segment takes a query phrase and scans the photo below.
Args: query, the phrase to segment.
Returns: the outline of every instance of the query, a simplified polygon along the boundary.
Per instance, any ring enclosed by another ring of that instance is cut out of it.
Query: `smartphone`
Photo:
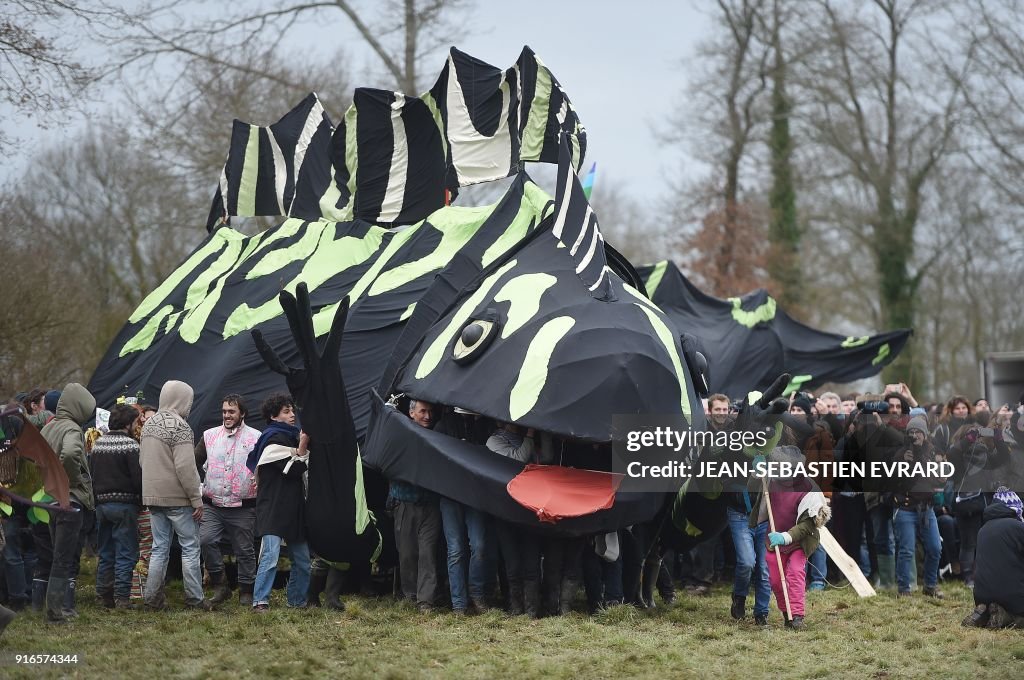
[[[994,436],[994,428],[980,428],[978,431],[978,435],[982,437],[990,437]]]

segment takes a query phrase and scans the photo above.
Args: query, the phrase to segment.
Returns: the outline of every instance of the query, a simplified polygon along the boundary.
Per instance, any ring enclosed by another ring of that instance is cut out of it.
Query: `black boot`
[[[345,607],[340,598],[342,588],[344,580],[344,573],[337,569],[331,568],[326,574],[325,598],[324,604],[327,608],[338,611],[344,611]]]
[[[239,605],[245,607],[251,607],[253,603],[253,596],[254,584],[251,583],[247,584],[243,584],[239,583],[239,593],[238,597]]]
[[[643,567],[641,586],[641,598],[643,606],[647,608],[653,608],[657,605],[654,600],[654,590],[658,575],[660,571],[661,563],[660,559],[655,558],[646,560]]]
[[[527,580],[523,582],[523,595],[524,611],[526,615],[533,619],[538,619],[540,616],[540,584],[539,580]]]
[[[578,585],[575,581],[566,579],[562,581],[560,595],[558,611],[559,615],[564,615],[569,614],[572,610],[572,605],[578,589]]]
[[[522,581],[510,581],[508,586],[509,594],[509,614],[513,616],[518,616],[524,614],[524,587]]]
[[[45,607],[47,584],[46,579],[34,579],[32,583],[31,604],[32,610],[36,612],[42,612]]]
[[[76,579],[68,579],[65,594],[63,606],[64,614],[65,618],[78,618],[78,613],[76,609]]]
[[[307,594],[307,601],[306,603],[308,607],[321,607],[320,595],[324,592],[328,578],[328,570],[318,569],[313,569],[310,575],[310,579]]]
[[[732,605],[730,611],[732,618],[736,620],[742,620],[745,616],[745,597],[733,594],[732,599]]]
[[[68,620],[64,613],[64,607],[68,586],[69,580],[65,578],[51,577],[47,585],[45,600],[46,608],[46,620],[50,623],[66,623]]]
[[[224,571],[219,572],[210,572],[210,585],[214,588],[214,592],[210,600],[213,605],[218,605],[228,600],[231,596],[231,589],[230,584],[226,582]]]

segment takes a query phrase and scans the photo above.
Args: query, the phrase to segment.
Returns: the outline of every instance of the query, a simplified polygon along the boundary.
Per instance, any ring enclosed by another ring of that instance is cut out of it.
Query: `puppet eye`
[[[456,363],[465,364],[477,358],[493,340],[498,330],[498,324],[495,320],[487,319],[475,319],[466,324],[461,331],[453,351],[453,357]]]

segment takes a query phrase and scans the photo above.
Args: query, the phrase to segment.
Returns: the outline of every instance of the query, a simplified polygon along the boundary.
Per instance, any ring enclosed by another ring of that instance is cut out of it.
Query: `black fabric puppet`
[[[279,298],[303,363],[303,368],[293,368],[284,363],[258,330],[251,331],[257,348],[269,368],[283,376],[299,410],[302,428],[310,437],[309,473],[306,506],[308,541],[315,554],[329,561],[351,563],[376,560],[381,548],[381,538],[375,520],[366,503],[359,449],[338,358],[338,354],[348,313],[347,299],[339,306],[326,340],[321,344],[316,341],[307,286],[303,282],[297,286],[295,298],[285,290],[281,292]]]

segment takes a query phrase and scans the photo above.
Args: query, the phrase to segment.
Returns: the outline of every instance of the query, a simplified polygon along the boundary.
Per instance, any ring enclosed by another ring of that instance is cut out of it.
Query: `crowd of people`
[[[954,462],[956,472],[948,479],[928,478],[871,488],[825,477],[773,480],[764,493],[738,480],[724,490],[726,520],[719,531],[685,552],[651,539],[652,527],[636,526],[590,537],[566,537],[503,521],[409,483],[391,480],[385,510],[392,516],[397,557],[391,592],[424,612],[442,608],[464,616],[500,606],[511,615],[552,616],[572,611],[581,587],[590,613],[621,603],[646,608],[674,603],[680,582],[689,596],[700,597],[732,566],[731,617],[744,620],[752,589],[754,624],[768,625],[772,593],[788,627],[802,628],[806,592],[819,591],[842,577],[819,543],[820,527],[827,526],[869,580],[905,599],[920,581],[923,596],[943,599],[940,579],[961,579],[974,593],[976,608],[963,620],[963,626],[1024,626],[1024,523],[1017,494],[1024,460],[1024,403],[993,410],[986,401],[955,396],[940,404],[919,404],[904,383],[876,395],[795,392],[778,426],[775,446],[762,452],[771,461],[803,462],[877,459]],[[229,600],[237,587],[239,603],[257,613],[269,609],[283,556],[287,555],[286,605],[341,608],[344,589],[370,590],[371,565],[335,565],[312,554],[307,542],[304,511],[311,442],[298,423],[296,406],[288,394],[270,394],[261,405],[262,430],[254,429],[245,399],[234,393],[221,399],[221,424],[196,436],[188,423],[194,392],[186,383],[170,381],[163,385],[157,407],[129,400],[111,406],[105,428],[86,428],[96,415],[96,399],[80,384],[19,394],[13,401],[61,460],[68,477],[73,511],[45,510],[46,522],[18,502],[4,506],[1,595],[0,632],[20,610],[31,607],[55,625],[75,618],[80,563],[85,549],[97,554],[95,593],[99,602],[109,609],[168,608],[165,586],[173,552],[180,549],[185,608],[210,610]],[[524,463],[574,465],[567,441],[511,423],[499,423],[462,410],[412,399],[406,408],[412,421]],[[40,498],[41,480],[33,462],[20,457],[11,472],[0,454],[0,481],[18,496]],[[710,429],[733,428],[741,402],[716,393],[705,400]],[[18,436],[19,418],[0,419],[0,451]],[[691,455],[712,460],[748,454],[710,446]]]

